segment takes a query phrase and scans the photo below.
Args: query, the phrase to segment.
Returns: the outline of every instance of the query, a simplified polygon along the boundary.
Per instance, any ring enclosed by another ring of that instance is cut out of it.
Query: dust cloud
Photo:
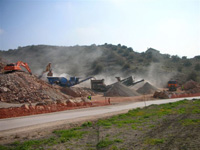
[[[161,88],[162,87],[166,87],[168,81],[172,79],[177,73],[175,72],[168,72],[163,70],[162,67],[163,66],[162,63],[150,63],[152,64],[148,67],[146,72],[142,74],[140,74],[136,75],[145,79],[145,80],[154,85]]]

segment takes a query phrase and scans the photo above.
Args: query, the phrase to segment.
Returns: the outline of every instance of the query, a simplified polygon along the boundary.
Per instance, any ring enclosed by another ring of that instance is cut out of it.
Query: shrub
[[[200,64],[196,64],[195,67],[195,69],[196,71],[200,71]]]

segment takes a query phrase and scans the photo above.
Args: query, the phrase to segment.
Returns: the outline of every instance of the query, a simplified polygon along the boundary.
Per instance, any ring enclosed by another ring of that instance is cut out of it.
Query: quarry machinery
[[[46,67],[46,71],[45,69],[39,77],[38,76],[39,79],[42,78],[45,73],[48,72],[47,75],[47,76],[51,76],[49,77],[53,76],[52,68],[51,67],[51,63],[49,63]]]
[[[107,91],[107,87],[104,83],[104,79],[98,80],[94,79],[96,80],[91,80],[91,89],[95,91],[102,92],[103,92]]]
[[[71,87],[75,85],[79,84],[93,78],[94,77],[89,77],[84,79],[80,81],[79,82],[79,78],[77,77],[70,77],[69,81],[67,78],[63,77],[47,77],[48,80],[50,84],[56,84],[63,87]]]
[[[168,87],[169,91],[176,91],[177,89],[177,87],[178,85],[176,80],[171,80],[169,81],[168,82]]]
[[[105,85],[104,83],[104,79],[100,79],[102,80],[91,80],[91,89],[98,92],[105,92],[115,84],[116,82],[112,84],[108,85]],[[131,77],[133,76],[130,76],[122,80],[121,79],[120,77],[116,77],[117,80],[126,86],[132,86],[139,83],[144,81],[144,79],[134,82],[133,78]]]
[[[121,79],[120,77],[115,77],[118,81],[119,82],[120,82],[125,85],[128,86],[132,86],[139,83],[144,81],[144,79],[140,80],[135,82],[132,77],[133,76],[130,76],[122,80]]]
[[[27,69],[27,71],[31,74],[32,74],[31,70],[26,62],[19,61],[16,63],[7,64],[4,68],[4,72],[6,73],[9,72],[18,71],[22,71],[22,68],[19,66],[22,66]]]

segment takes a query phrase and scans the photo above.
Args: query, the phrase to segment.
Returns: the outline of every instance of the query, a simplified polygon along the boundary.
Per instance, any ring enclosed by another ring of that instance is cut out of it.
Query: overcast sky
[[[200,0],[0,0],[0,50],[16,49],[19,46],[35,45],[42,44],[64,46],[100,44],[108,43],[111,44],[120,44],[125,45],[134,49],[134,51],[141,52],[145,51],[150,47],[160,50],[161,53],[167,53],[171,55],[186,56],[190,58],[200,54]]]

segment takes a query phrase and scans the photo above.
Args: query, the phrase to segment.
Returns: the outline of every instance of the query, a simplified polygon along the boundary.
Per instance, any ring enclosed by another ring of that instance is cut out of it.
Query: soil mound
[[[118,82],[113,85],[112,86],[105,94],[105,96],[116,97],[121,96],[126,97],[137,96],[141,95],[134,90],[132,90],[127,87],[121,83],[119,82]]]
[[[143,94],[152,94],[159,89],[157,89],[157,88],[150,84],[151,83],[146,82],[142,87],[137,90],[138,93]]]
[[[53,101],[58,100],[65,100],[71,97],[65,94],[60,91],[59,87],[50,85],[44,81],[40,80],[35,76],[29,74],[25,72],[14,72],[12,73],[4,74],[0,74],[0,101],[16,103],[32,102],[36,102],[49,100]]]

